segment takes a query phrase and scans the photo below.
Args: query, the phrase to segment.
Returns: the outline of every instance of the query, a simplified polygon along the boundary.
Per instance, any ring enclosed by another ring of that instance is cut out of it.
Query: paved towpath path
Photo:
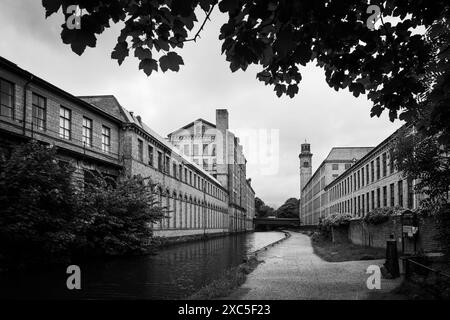
[[[399,297],[388,293],[400,283],[400,279],[392,280],[381,279],[381,290],[369,290],[366,285],[366,281],[369,275],[365,273],[368,266],[373,264],[381,266],[385,260],[357,261],[341,262],[335,263],[327,262],[314,254],[309,237],[300,233],[290,232],[292,237],[269,249],[257,258],[264,261],[247,278],[246,282],[226,299],[240,299],[244,300],[255,299],[259,300],[296,299],[373,299],[384,298],[394,299]]]

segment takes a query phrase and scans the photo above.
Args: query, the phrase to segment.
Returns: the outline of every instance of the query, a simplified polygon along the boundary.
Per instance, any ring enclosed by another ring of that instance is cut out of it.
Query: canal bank
[[[219,299],[227,296],[242,285],[246,280],[247,275],[254,271],[259,264],[265,262],[257,258],[259,254],[291,237],[289,232],[282,231],[284,236],[276,241],[271,242],[252,252],[250,252],[241,264],[228,270],[220,277],[204,287],[189,297],[187,299],[196,300],[206,300]]]
[[[318,256],[314,254],[309,237],[303,234],[291,231],[291,237],[279,245],[269,249],[260,256],[265,261],[249,275],[244,284],[225,298],[235,300],[271,300],[326,299],[337,300],[358,299],[371,299],[379,297],[385,299],[400,299],[404,297],[389,293],[400,284],[400,279],[381,279],[381,290],[368,290],[366,283],[368,277],[367,268],[371,265],[382,265],[385,260],[367,260],[330,263],[323,260]]]
[[[215,280],[226,271],[241,264],[246,257],[257,250],[284,237],[283,233],[275,232],[254,232],[237,234],[200,241],[176,244],[160,249],[157,254],[137,257],[127,257],[82,263],[72,262],[81,268],[81,290],[68,290],[66,286],[67,275],[66,270],[67,266],[60,266],[41,271],[32,270],[16,272],[6,272],[0,274],[0,298],[19,299],[165,299],[180,299],[189,296],[211,282]]]

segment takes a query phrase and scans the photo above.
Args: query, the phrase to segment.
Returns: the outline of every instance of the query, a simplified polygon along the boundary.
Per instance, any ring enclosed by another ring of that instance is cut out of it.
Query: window
[[[367,209],[366,211],[367,213],[370,212],[370,194],[368,191],[366,194],[366,205]]]
[[[363,193],[361,196],[361,213],[364,214],[365,212],[365,196]]]
[[[352,165],[348,163],[346,164],[345,165],[345,170],[349,169],[351,166]]]
[[[339,165],[337,164],[332,164],[332,170],[338,170],[339,169]]]
[[[398,182],[398,205],[401,207],[403,207],[403,181],[401,180],[399,181]]]
[[[395,206],[395,198],[394,183],[393,183],[391,184],[390,185],[390,205],[391,207]]]
[[[407,203],[407,207],[411,209],[414,207],[414,198],[413,181],[410,179],[408,179],[407,182],[407,190],[408,194]]]
[[[163,171],[163,158],[162,153],[158,151],[158,169],[159,171]]]
[[[212,156],[216,156],[216,144],[212,144],[212,150],[211,154]]]
[[[172,173],[175,178],[177,178],[177,167],[176,163],[173,163],[172,168],[173,166],[172,171]]]
[[[193,147],[193,156],[198,156],[199,154],[199,146],[198,144],[194,144]]]
[[[0,80],[0,115],[12,118],[14,118],[14,84],[8,81],[1,79]]]
[[[208,167],[208,159],[203,159],[203,167],[206,171]]]
[[[40,96],[34,93],[33,92],[32,99],[32,122],[33,128],[35,128],[39,130],[46,130],[46,98]]]
[[[373,189],[371,192],[371,205],[372,211],[375,207],[375,198],[374,200],[375,196],[375,192]]]
[[[357,188],[360,189],[361,187],[361,174],[359,170],[357,173]]]
[[[107,126],[102,126],[102,151],[109,153],[110,152],[111,144],[111,135],[110,128],[106,127]]]
[[[188,171],[186,167],[184,171],[185,182],[188,183]]]
[[[369,164],[367,164],[366,167],[366,184],[367,186],[370,182],[369,177]]]
[[[371,182],[374,182],[375,178],[374,171],[374,161],[371,161],[370,166],[371,164]]]
[[[149,145],[148,148],[148,163],[150,166],[154,166],[154,149],[153,147]]]
[[[138,160],[142,162],[143,160],[143,141],[139,139],[138,140]]]
[[[188,156],[190,155],[190,145],[184,145],[184,148],[183,153]]]
[[[192,185],[192,173],[193,172],[189,171],[189,184]]]
[[[365,176],[364,171],[364,167],[362,167],[361,170],[361,186],[364,186],[365,180],[364,181]]]
[[[61,138],[70,140],[71,138],[71,110],[61,106],[60,109],[60,123],[59,134]]]
[[[303,162],[303,167],[305,167],[305,168],[309,167],[309,163],[310,162],[307,161]]]
[[[383,207],[387,207],[387,186],[384,186],[383,189]]]
[[[183,179],[182,178],[183,168],[181,164],[179,166],[179,178],[182,182]]]
[[[208,155],[208,144],[203,144],[203,155]]]
[[[82,141],[84,145],[84,146],[91,147],[92,145],[92,127],[93,127],[92,123],[93,123],[91,119],[84,117],[83,118],[82,137]]]
[[[168,174],[170,174],[170,158],[171,157],[167,156],[165,158],[165,172]]]
[[[376,168],[377,174],[376,172],[377,180],[381,179],[380,178],[380,159],[378,156],[376,159]]]
[[[386,153],[383,153],[382,156],[382,175],[384,178],[387,174],[387,157]]]
[[[381,204],[380,197],[380,188],[377,188],[377,202],[376,200],[377,204],[377,208],[380,208]]]
[[[390,174],[393,174],[394,172],[394,161],[393,150],[390,150],[389,155],[390,153],[389,158]]]

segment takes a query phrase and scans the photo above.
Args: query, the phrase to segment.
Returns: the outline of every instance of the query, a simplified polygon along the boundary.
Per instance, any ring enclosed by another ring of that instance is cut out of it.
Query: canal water
[[[244,233],[206,240],[175,245],[161,250],[155,255],[120,258],[94,262],[79,265],[81,272],[81,290],[68,290],[66,286],[67,275],[65,266],[44,271],[31,271],[15,273],[4,272],[0,274],[0,298],[63,299],[180,299],[185,298],[219,277],[227,270],[240,264],[248,254],[284,237],[282,232],[264,232]]]

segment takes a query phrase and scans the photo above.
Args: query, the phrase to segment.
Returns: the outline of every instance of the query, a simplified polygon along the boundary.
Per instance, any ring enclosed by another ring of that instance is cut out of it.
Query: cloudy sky
[[[121,27],[114,26],[99,37],[95,49],[90,48],[80,57],[73,53],[69,46],[63,44],[60,38],[60,26],[63,22],[63,14],[54,15],[46,20],[40,0],[2,0],[0,7],[0,55],[42,78],[75,95],[93,95],[114,94],[123,106],[137,114],[151,127],[163,136],[200,117],[215,123],[215,109],[226,108],[230,113],[230,128],[237,132],[275,133],[280,138],[273,144],[278,151],[273,160],[277,170],[268,170],[268,165],[261,159],[250,157],[247,171],[257,195],[267,203],[276,207],[291,197],[299,198],[299,159],[300,144],[306,139],[311,145],[313,155],[313,171],[319,166],[333,146],[375,146],[399,127],[401,122],[390,123],[386,114],[379,118],[369,118],[371,104],[363,95],[356,99],[347,91],[337,92],[327,86],[322,70],[311,64],[301,70],[303,78],[298,95],[292,99],[287,97],[277,98],[272,88],[256,80],[257,68],[250,68],[245,72],[232,73],[220,50],[222,44],[218,39],[219,30],[226,17],[216,10],[197,43],[189,42],[181,52],[185,64],[178,73],[157,73],[148,77],[138,69],[138,61],[130,56],[121,67],[109,57]],[[266,140],[261,137],[259,143]]]

